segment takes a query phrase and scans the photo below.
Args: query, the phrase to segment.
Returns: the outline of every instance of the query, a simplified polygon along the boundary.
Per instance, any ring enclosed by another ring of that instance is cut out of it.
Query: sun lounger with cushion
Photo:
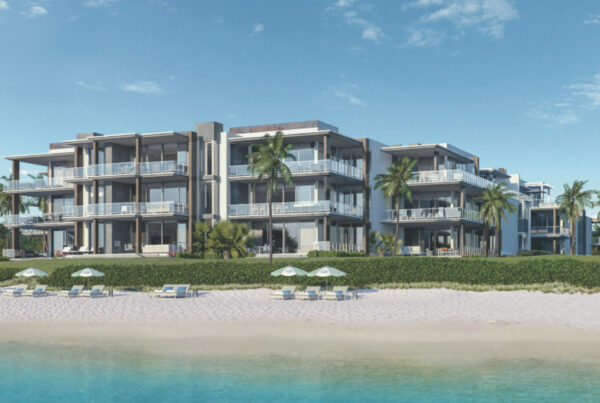
[[[104,292],[105,286],[103,285],[94,285],[91,290],[86,290],[82,291],[80,295],[82,296],[89,297],[98,297],[105,296]]]
[[[285,286],[281,288],[283,289],[282,290],[278,290],[271,293],[270,298],[273,299],[280,300],[284,300],[293,299],[295,296],[296,287],[294,286]]]
[[[27,290],[28,286],[25,284],[19,284],[15,286],[7,289],[3,289],[3,295],[10,296],[20,296]]]
[[[323,295],[323,299],[326,300],[338,300],[336,301],[348,299],[347,298],[348,287],[346,286],[336,286],[338,287],[334,287],[332,291],[325,292]]]
[[[24,291],[22,295],[27,296],[31,296],[35,297],[48,295],[49,294],[45,291],[47,290],[47,285],[37,285],[35,288],[30,290]]]
[[[74,285],[71,290],[67,291],[61,291],[57,294],[60,296],[69,297],[78,297],[81,293],[83,291],[84,287],[83,285]]]
[[[154,290],[154,296],[161,298],[185,298],[188,296],[188,292],[191,284],[174,284],[176,285],[169,284],[165,284],[162,289],[158,290]]]
[[[305,300],[318,300],[320,297],[321,287],[319,286],[310,286],[305,289],[307,290],[297,293],[295,296],[296,299]]]

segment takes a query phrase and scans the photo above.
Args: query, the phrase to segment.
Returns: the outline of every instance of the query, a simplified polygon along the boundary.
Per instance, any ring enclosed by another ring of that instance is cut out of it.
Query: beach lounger
[[[81,291],[81,296],[90,297],[92,298],[97,297],[106,296],[104,293],[105,286],[103,285],[94,285],[91,290],[87,290]]]
[[[308,286],[310,287],[306,287],[306,290],[298,293],[296,293],[295,297],[296,299],[305,300],[318,300],[320,297],[321,287],[319,286]]]
[[[77,251],[77,254],[91,254],[92,252],[91,248],[85,246],[81,246]]]
[[[276,300],[284,300],[293,299],[295,295],[296,287],[297,286],[285,286],[281,288],[283,289],[282,290],[278,290],[271,293],[270,298]]]
[[[10,288],[8,288],[3,290],[3,295],[8,296],[21,296],[27,290],[28,286],[25,284],[19,284],[15,286]]]
[[[78,297],[81,293],[83,291],[84,287],[83,285],[74,285],[71,290],[67,291],[61,291],[57,294],[60,296],[69,297]]]
[[[45,291],[47,290],[47,285],[38,285],[33,289],[24,291],[22,294],[24,296],[29,296],[36,297],[48,295],[49,294]]]
[[[330,291],[323,293],[323,299],[326,300],[335,300],[337,301],[342,300],[346,300],[348,296],[347,294],[348,292],[348,288],[350,287],[344,286],[337,286],[339,287],[334,287],[332,291]]]
[[[160,298],[181,298],[181,297],[185,298],[188,296],[188,292],[191,285],[189,284],[181,285],[183,284],[175,285],[165,284],[162,289],[158,290],[154,290],[154,296]]]

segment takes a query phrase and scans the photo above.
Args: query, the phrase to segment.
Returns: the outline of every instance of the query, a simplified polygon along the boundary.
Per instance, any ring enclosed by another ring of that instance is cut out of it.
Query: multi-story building
[[[363,251],[367,249],[367,236],[370,231],[394,232],[396,214],[379,190],[374,189],[376,175],[384,172],[393,161],[406,157],[417,158],[415,179],[409,184],[414,197],[401,201],[399,218],[402,254],[438,256],[483,253],[483,223],[479,214],[481,194],[485,188],[498,181],[506,182],[515,192],[514,202],[520,208],[502,228],[502,254],[539,247],[565,253],[563,240],[569,236],[555,209],[546,214],[535,187],[501,169],[479,169],[479,157],[446,143],[423,145],[419,144],[388,146],[368,138],[352,138],[342,134],[338,128],[319,121],[307,121],[257,126],[235,127],[226,132],[218,122],[197,123],[193,131],[104,135],[96,133],[80,133],[76,139],[53,144],[47,153],[11,156],[13,180],[4,186],[17,207],[20,197],[43,197],[48,199],[48,212],[23,215],[15,208],[12,216],[5,217],[5,225],[13,230],[13,253],[19,254],[19,231],[25,229],[50,233],[50,254],[69,252],[101,254],[163,255],[192,249],[193,222],[202,220],[212,224],[223,219],[248,223],[253,234],[255,253],[268,254],[267,227],[268,208],[266,184],[257,182],[248,169],[248,157],[254,144],[261,142],[266,134],[284,133],[284,144],[291,144],[292,157],[286,162],[292,174],[291,184],[280,182],[273,197],[273,251],[277,254],[305,254],[311,250],[336,250]],[[20,175],[22,163],[42,167],[43,180],[24,180]],[[548,230],[543,238],[541,227],[559,228],[556,232]]]

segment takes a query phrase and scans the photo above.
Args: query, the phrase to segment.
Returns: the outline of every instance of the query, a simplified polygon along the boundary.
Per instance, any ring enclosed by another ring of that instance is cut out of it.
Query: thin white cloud
[[[141,81],[127,84],[123,84],[121,87],[122,90],[128,92],[133,92],[143,94],[148,94],[159,95],[164,92],[162,88],[156,83],[152,81]]]
[[[411,27],[407,29],[408,34],[404,46],[413,47],[438,47],[442,43],[444,34],[435,30],[427,28],[415,28]]]
[[[342,99],[346,101],[352,105],[359,106],[364,106],[368,105],[355,94],[359,89],[359,85],[352,83],[346,83],[342,85],[337,87],[330,87],[326,92],[325,90],[325,95],[332,96]]]
[[[568,89],[572,90],[572,96],[584,97],[583,106],[588,109],[594,110],[600,107],[600,73],[597,73],[589,82],[578,83],[567,86]]]
[[[0,0],[0,10],[6,10],[10,9],[9,5],[8,5],[7,1],[3,0]]]
[[[253,29],[251,35],[256,35],[264,31],[264,24],[260,23],[256,23],[255,25],[254,23]]]
[[[33,6],[31,6],[26,14],[31,17],[35,17],[42,16],[47,14],[47,10],[44,7],[37,5]]]
[[[507,24],[519,18],[519,13],[511,0],[418,0],[407,3],[402,9],[406,10],[419,10],[420,15],[412,26],[407,43],[415,40],[415,35],[418,36],[423,27],[427,27],[430,38],[434,30],[438,32],[437,38],[445,36],[446,28],[442,23],[450,23],[458,32],[459,36],[472,29],[494,39],[499,39],[505,36],[505,28]],[[417,39],[416,43],[421,43]]]
[[[86,0],[81,4],[85,7],[94,8],[108,7],[115,3],[118,0]]]
[[[573,125],[579,123],[580,119],[579,117],[573,109],[571,104],[567,102],[568,103],[560,103],[536,105],[532,106],[527,113],[529,117],[542,123],[547,127],[554,128],[562,126]]]
[[[89,83],[88,83],[81,81],[77,81],[77,85],[83,88],[91,90],[96,91],[106,92],[107,90],[103,85],[101,82]]]
[[[348,26],[360,29],[361,33],[361,38],[372,42],[378,44],[384,39],[388,38],[383,29],[374,23],[362,17],[359,12],[371,10],[373,6],[369,4],[356,4],[356,0],[339,0],[327,8],[326,11],[335,13],[341,15]]]
[[[600,25],[600,14],[595,14],[597,15],[590,15],[584,22],[584,24],[589,24]]]

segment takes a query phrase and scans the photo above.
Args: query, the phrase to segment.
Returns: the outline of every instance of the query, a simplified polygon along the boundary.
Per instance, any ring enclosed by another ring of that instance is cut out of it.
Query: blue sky
[[[379,1],[363,0],[235,1],[120,0],[0,0],[0,130],[2,155],[46,151],[49,142],[72,138],[79,132],[94,131],[112,133],[192,129],[195,121],[221,120],[226,127],[285,121],[319,119],[339,127],[343,133],[356,137],[370,137],[388,144],[449,142],[481,157],[483,167],[504,167],[532,181],[545,180],[558,188],[576,178],[589,180],[590,187],[600,188],[598,157],[600,119],[600,1],[433,0]],[[9,163],[1,161],[0,172],[9,173]]]

